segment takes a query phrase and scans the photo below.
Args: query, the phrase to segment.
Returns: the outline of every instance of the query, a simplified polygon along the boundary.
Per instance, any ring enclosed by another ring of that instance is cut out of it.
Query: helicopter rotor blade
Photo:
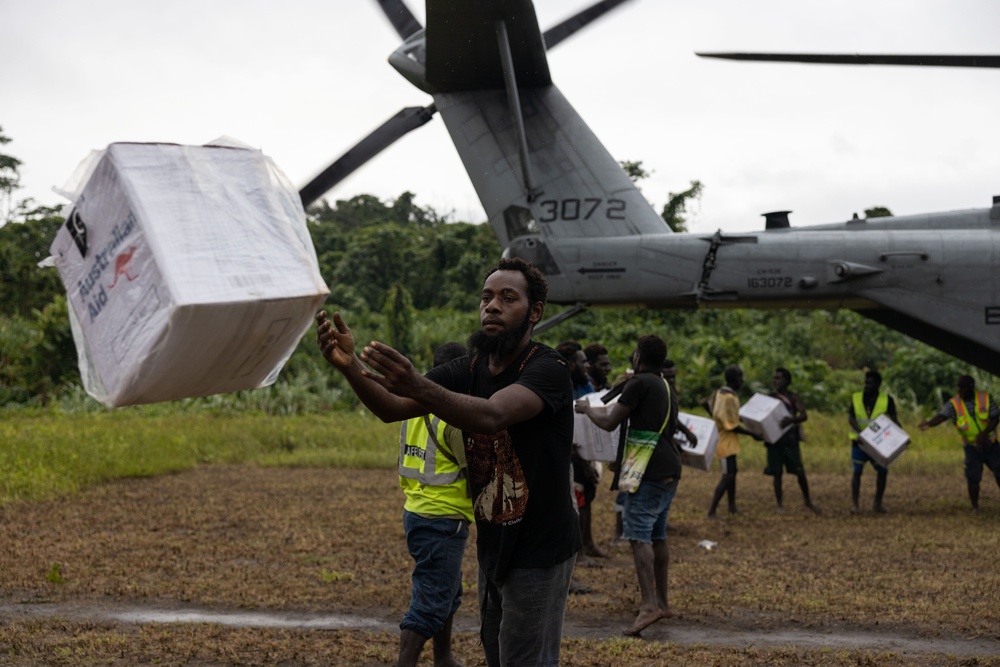
[[[399,35],[404,41],[413,34],[422,29],[422,27],[410,10],[401,0],[377,0],[383,12]]]
[[[562,41],[590,23],[628,1],[629,0],[600,0],[570,18],[563,21],[544,32],[543,37],[547,49],[551,49]]]
[[[436,112],[435,104],[424,107],[406,107],[390,118],[334,162],[300,190],[303,207],[307,208],[333,187],[365,163],[404,135],[428,122]]]
[[[906,55],[892,54],[815,54],[793,53],[707,52],[697,52],[698,57],[750,61],[786,62],[825,64],[922,66],[938,67],[989,68],[1000,68],[1000,55],[961,55],[915,54]]]
[[[328,191],[361,166],[407,133],[427,123],[437,111],[435,104],[424,107],[407,107],[392,117],[334,162],[300,190],[300,195],[304,208],[308,208]],[[589,7],[546,31],[543,36],[547,49],[552,48],[585,26],[629,0],[600,0]],[[377,0],[383,12],[404,41],[409,37],[423,28],[402,0]]]

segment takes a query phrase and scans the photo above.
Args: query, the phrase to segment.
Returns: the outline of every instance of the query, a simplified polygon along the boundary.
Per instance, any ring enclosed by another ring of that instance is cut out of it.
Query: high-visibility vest
[[[466,470],[443,441],[444,424],[436,417],[430,415],[403,421],[400,433],[400,449],[398,461],[398,471],[401,486],[406,496],[404,507],[407,511],[427,516],[461,516],[469,521],[473,520],[472,507],[468,491]]]
[[[970,415],[966,408],[965,402],[959,394],[950,399],[956,415],[955,425],[965,443],[972,444],[978,435],[984,431],[989,420],[990,400],[988,392],[982,391],[975,393],[975,408],[974,413]],[[995,430],[989,434],[990,442],[996,442],[996,434]]]
[[[875,419],[879,416],[887,413],[888,407],[888,394],[884,392],[879,392],[877,397],[871,415],[868,415],[864,404],[863,396],[863,392],[855,392],[852,397],[853,406],[855,419],[859,427],[859,431],[863,430]],[[858,434],[850,434],[850,440],[857,440]]]

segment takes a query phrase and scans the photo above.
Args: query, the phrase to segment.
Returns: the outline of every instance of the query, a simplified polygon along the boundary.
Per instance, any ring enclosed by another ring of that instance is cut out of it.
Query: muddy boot
[[[452,653],[452,644],[451,640],[453,619],[453,615],[448,617],[440,630],[432,637],[433,645],[434,667],[464,667],[464,664],[457,660]]]
[[[400,637],[400,647],[398,659],[396,663],[397,667],[406,667],[417,666],[421,652],[427,640],[418,633],[408,629],[402,629]]]

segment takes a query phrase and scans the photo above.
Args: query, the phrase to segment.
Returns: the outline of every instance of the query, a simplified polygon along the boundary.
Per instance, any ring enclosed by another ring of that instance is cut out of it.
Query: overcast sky
[[[616,159],[641,160],[654,175],[640,185],[657,208],[696,178],[705,184],[704,198],[692,218],[693,231],[760,229],[763,211],[792,210],[793,226],[840,221],[875,205],[887,206],[898,215],[989,206],[1000,185],[1000,71],[740,63],[696,58],[695,50],[750,50],[864,53],[997,53],[1000,3],[993,0],[634,0],[559,46],[548,55],[554,81]],[[173,0],[169,3],[128,0],[0,0],[0,127],[13,141],[2,150],[23,160],[21,195],[45,204],[65,203],[51,188],[63,184],[87,153],[116,141],[158,141],[199,145],[226,134],[265,151],[299,187],[400,107],[429,104],[430,98],[408,84],[385,61],[400,41],[373,0]],[[485,217],[439,117],[409,135],[326,195],[333,201],[367,192],[386,200],[413,190],[419,203],[476,223]],[[535,0],[543,31],[588,4],[590,0]],[[411,1],[413,11],[423,22],[424,6]]]

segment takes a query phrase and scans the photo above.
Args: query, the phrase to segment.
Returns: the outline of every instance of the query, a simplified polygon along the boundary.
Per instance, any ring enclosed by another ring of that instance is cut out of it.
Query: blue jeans
[[[468,534],[468,526],[464,520],[447,518],[427,518],[404,510],[403,521],[409,551],[415,562],[413,573],[410,605],[400,624],[401,629],[408,629],[428,639],[441,630],[445,621],[456,612],[461,603],[462,585],[461,565]]]
[[[623,537],[628,540],[649,543],[666,540],[666,532],[667,518],[670,506],[677,489],[679,480],[675,479],[668,482],[655,482],[643,480],[636,491],[625,496],[623,519]]]
[[[479,569],[478,590],[481,620],[481,638],[488,667],[558,667],[563,623],[570,581],[576,559],[574,555],[562,563],[546,568],[525,568],[511,569],[502,583],[497,584],[488,578],[483,569]]]
[[[851,456],[853,467],[853,472],[862,474],[865,464],[870,462],[877,472],[887,472],[887,468],[880,465],[865,452],[863,451],[858,443],[854,441],[851,448]]]

